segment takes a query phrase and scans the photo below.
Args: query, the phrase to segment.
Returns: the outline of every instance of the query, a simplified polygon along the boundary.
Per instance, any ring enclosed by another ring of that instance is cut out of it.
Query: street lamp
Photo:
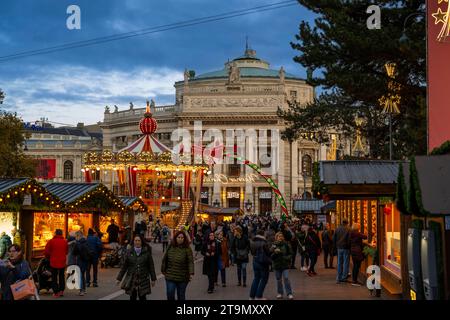
[[[302,198],[305,199],[306,199],[306,182],[307,172],[304,170],[302,173],[304,185],[304,189]]]

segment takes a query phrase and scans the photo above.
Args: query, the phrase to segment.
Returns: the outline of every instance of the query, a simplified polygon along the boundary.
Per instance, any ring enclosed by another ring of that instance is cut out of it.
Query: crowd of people
[[[161,271],[165,279],[167,300],[185,300],[187,287],[194,275],[194,264],[197,258],[203,257],[202,273],[207,279],[206,293],[213,294],[219,285],[219,274],[221,286],[236,285],[243,288],[249,287],[248,295],[251,300],[264,299],[265,289],[272,271],[276,282],[276,299],[294,299],[293,287],[289,275],[289,270],[298,268],[309,277],[318,276],[316,264],[322,253],[325,269],[334,269],[333,264],[334,256],[337,256],[336,282],[339,284],[347,281],[351,274],[353,285],[358,286],[358,276],[361,263],[364,259],[363,247],[366,236],[359,232],[360,226],[355,223],[350,230],[346,220],[334,231],[328,225],[314,224],[307,219],[284,220],[268,216],[246,216],[237,218],[229,222],[196,222],[192,225],[187,224],[179,230],[170,230],[166,225],[162,225],[159,219],[135,226],[134,232],[128,227],[123,233],[113,220],[107,230],[110,245],[119,241],[119,233],[122,233],[122,242],[127,244],[125,253],[121,259],[120,270],[116,278],[117,284],[129,295],[131,300],[145,300],[156,280],[155,264],[153,259],[151,241],[162,244],[163,253]],[[37,272],[46,275],[51,282],[45,281],[45,277],[38,277],[39,289],[52,289],[54,298],[63,296],[66,284],[66,267],[73,265],[78,266],[80,273],[80,283],[79,296],[85,295],[88,286],[98,287],[98,270],[99,260],[104,249],[98,230],[89,229],[87,237],[80,231],[69,234],[67,239],[63,237],[63,231],[57,228],[53,238],[46,244],[45,257],[40,263]],[[30,266],[23,256],[22,248],[18,245],[10,245],[5,254],[7,259],[1,260],[0,273],[2,300],[12,300],[10,285],[28,277],[32,274]],[[234,266],[237,277],[237,284],[229,284],[227,275]],[[253,279],[249,282],[247,268],[252,258]],[[350,256],[352,258],[353,270],[349,275]],[[300,256],[300,266],[296,266],[297,252]]]

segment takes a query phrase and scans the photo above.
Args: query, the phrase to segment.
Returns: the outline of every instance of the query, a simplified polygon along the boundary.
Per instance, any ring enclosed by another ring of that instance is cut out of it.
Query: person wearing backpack
[[[170,236],[170,230],[166,224],[165,223],[161,231],[162,239],[163,252],[165,252],[165,251],[168,247]]]
[[[74,257],[76,261],[76,265],[80,268],[81,276],[80,290],[79,295],[83,297],[86,293],[86,274],[88,263],[91,258],[87,241],[85,237],[81,231],[77,231],[75,234],[76,242],[73,252]]]
[[[284,236],[282,232],[278,232],[275,237],[276,239],[271,248],[272,253],[271,257],[273,261],[273,269],[275,270],[275,274],[277,282],[277,299],[283,299],[283,279],[286,292],[288,299],[292,300],[293,298],[292,290],[288,276],[292,257],[293,250],[290,245],[291,244],[284,240]]]
[[[93,287],[98,287],[97,275],[98,273],[98,263],[102,250],[102,243],[101,241],[93,229],[89,228],[88,233],[87,241],[89,252],[89,258],[87,266],[86,279],[87,287],[90,287],[91,281],[90,273],[91,267],[93,270]]]
[[[252,241],[250,246],[253,257],[253,262],[254,280],[253,280],[250,292],[250,299],[252,300],[256,299],[261,300],[265,300],[263,297],[265,287],[268,281],[269,275],[269,266],[272,262],[270,256],[270,252],[265,238],[263,229],[259,229],[256,235]]]

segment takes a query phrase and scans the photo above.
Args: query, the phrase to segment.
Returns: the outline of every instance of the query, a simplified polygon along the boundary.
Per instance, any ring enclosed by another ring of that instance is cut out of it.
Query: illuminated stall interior
[[[360,224],[360,231],[368,237],[367,245],[378,252],[378,262],[374,262],[371,255],[366,260],[361,270],[371,264],[377,263],[381,266],[382,278],[382,285],[391,293],[396,294],[401,292],[401,282],[402,278],[401,267],[401,233],[400,214],[395,204],[396,182],[398,174],[399,162],[391,161],[322,161],[320,165],[320,177],[322,186],[326,188],[326,196],[336,201],[336,227],[342,223],[343,219],[347,219],[350,227],[355,223]]]
[[[58,208],[50,208],[51,210],[33,210],[23,222],[26,224],[31,222],[32,226],[30,235],[33,239],[33,243],[31,251],[32,258],[42,258],[46,243],[52,238],[56,229],[62,229],[64,237],[72,235],[77,231],[81,231],[85,236],[90,228],[96,229],[101,226],[102,219],[102,215],[107,217],[111,215],[118,217],[117,224],[120,226],[121,217],[126,209],[125,205],[107,189],[104,185],[96,183],[92,184],[84,183],[51,183],[49,184],[44,184],[45,189],[51,194],[61,200],[64,203]]]

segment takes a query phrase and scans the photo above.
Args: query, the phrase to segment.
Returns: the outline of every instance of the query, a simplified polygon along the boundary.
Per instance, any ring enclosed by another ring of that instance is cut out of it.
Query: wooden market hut
[[[400,213],[395,203],[396,188],[400,162],[394,161],[320,161],[319,166],[319,186],[314,186],[315,190],[325,198],[336,201],[336,212],[335,216],[336,226],[339,226],[344,218],[348,219],[350,227],[353,223],[360,223],[360,231],[368,236],[368,243],[366,251],[368,256],[362,265],[361,272],[365,277],[365,271],[370,264],[379,265],[381,270],[381,286],[390,293],[398,295],[406,293],[403,285],[407,280],[407,273],[405,265],[406,257],[406,243],[407,229],[404,217]]]
[[[13,242],[21,245],[26,259],[30,260],[31,249],[33,245],[33,238],[28,229],[29,226],[25,223],[28,211],[56,211],[60,210],[64,207],[64,203],[56,196],[52,194],[34,179],[28,178],[20,178],[8,179],[2,178],[0,181],[0,234],[4,232],[12,238]]]
[[[326,216],[322,214],[322,208],[325,204],[323,200],[319,199],[300,199],[294,200],[293,209],[294,215],[305,218],[309,218],[311,222],[318,223],[322,222],[325,225],[327,221]]]
[[[144,201],[138,197],[122,196],[117,197],[120,199],[122,203],[126,208],[122,221],[123,221],[123,226],[130,226],[134,232],[134,227],[135,223],[138,219],[137,215],[141,214],[143,219],[145,217],[147,212],[148,212],[148,208]]]
[[[48,183],[42,185],[47,192],[61,201],[61,205],[55,207],[43,208],[29,207],[31,208],[24,208],[20,220],[20,224],[23,228],[27,239],[32,239],[32,245],[27,246],[27,255],[33,259],[38,259],[42,257],[47,241],[51,239],[56,229],[62,229],[64,236],[68,236],[72,232],[80,230],[86,235],[89,228],[99,228],[100,224],[112,213],[119,213],[117,224],[121,226],[123,213],[127,210],[122,203],[107,187],[99,183]]]
[[[406,290],[411,293],[411,299],[427,299],[434,300],[441,299],[450,300],[450,189],[449,185],[450,179],[450,155],[434,155],[432,156],[415,156],[408,165],[403,165],[398,178],[397,205],[403,216],[408,222],[408,248],[409,252],[406,269],[410,275],[410,281],[406,283]],[[418,240],[414,246],[412,238],[416,229]],[[413,259],[412,255],[417,255],[418,260]]]
[[[243,210],[237,207],[235,208],[226,208],[216,207],[205,204],[199,204],[198,212],[196,216],[196,220],[209,221],[217,221],[215,222],[230,221],[230,223],[232,219],[243,215]]]

